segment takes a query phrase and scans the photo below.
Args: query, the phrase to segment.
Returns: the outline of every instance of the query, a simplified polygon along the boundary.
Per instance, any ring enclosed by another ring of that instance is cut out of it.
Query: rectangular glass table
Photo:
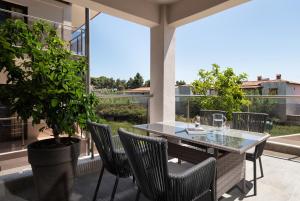
[[[195,124],[180,122],[158,122],[158,123],[135,125],[134,127],[138,129],[142,130],[159,135],[163,137],[171,138],[185,141],[217,149],[235,153],[239,153],[241,154],[265,140],[269,137],[269,134],[252,132],[240,130],[230,129],[226,128],[222,129],[216,127],[201,125],[199,127],[203,129],[203,131],[197,131],[197,133],[189,134],[190,133],[186,130],[190,128],[195,128]]]
[[[199,163],[208,158],[214,156],[217,160],[217,197],[220,198],[225,193],[237,184],[242,190],[245,190],[245,160],[246,152],[260,143],[268,139],[270,135],[266,133],[259,133],[225,128],[221,129],[216,127],[200,125],[201,131],[189,132],[186,130],[195,128],[195,124],[180,122],[160,122],[156,123],[136,125],[133,127],[165,138],[168,140],[168,154],[173,157],[195,164]]]

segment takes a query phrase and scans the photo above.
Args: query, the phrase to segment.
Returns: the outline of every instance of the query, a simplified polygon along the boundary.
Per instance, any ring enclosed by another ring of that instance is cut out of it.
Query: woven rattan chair
[[[213,114],[217,113],[224,114],[222,115],[226,116],[226,112],[225,111],[217,110],[200,110],[199,114],[200,118],[200,123],[204,125],[207,125],[212,126],[213,124]]]
[[[266,127],[266,123],[268,116],[268,114],[262,113],[255,113],[235,112],[237,113],[233,113],[233,123],[232,127],[235,129],[243,130],[262,133],[265,131]],[[262,178],[264,176],[263,171],[261,156],[262,156],[266,141],[263,141],[254,148],[256,149],[252,152],[246,153],[246,159],[253,162],[253,166],[254,166],[253,170],[254,180],[253,178],[254,184],[254,195],[257,195],[257,189],[256,162],[258,158],[259,160],[261,175]]]
[[[215,183],[216,161],[214,158],[210,158],[180,174],[173,174],[169,173],[168,169],[167,143],[166,139],[135,135],[119,128],[119,135],[122,142],[138,186],[138,192],[135,200],[138,201],[141,192],[149,199],[153,201],[188,201],[195,200],[204,196],[211,196],[212,200],[215,200]]]
[[[126,178],[132,175],[130,166],[125,153],[121,142],[118,135],[112,137],[111,129],[108,125],[104,125],[87,121],[87,125],[90,132],[93,140],[96,146],[103,163],[97,185],[94,194],[93,201],[96,201],[97,195],[99,189],[103,174],[105,169],[112,174],[116,176],[114,187],[111,196],[111,201],[113,200],[118,186],[119,178]]]

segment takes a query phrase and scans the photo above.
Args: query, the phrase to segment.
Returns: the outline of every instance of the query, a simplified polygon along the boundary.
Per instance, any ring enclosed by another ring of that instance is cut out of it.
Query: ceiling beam
[[[87,7],[91,9],[99,12],[103,12],[108,14],[114,16],[134,22],[143,25],[150,27],[158,26],[159,22],[159,5],[147,1],[135,0],[83,0],[64,0],[76,4],[80,6]]]
[[[168,5],[168,21],[169,25],[177,27],[191,22],[200,19],[214,14],[249,1],[250,0],[194,0],[183,0],[172,4]]]

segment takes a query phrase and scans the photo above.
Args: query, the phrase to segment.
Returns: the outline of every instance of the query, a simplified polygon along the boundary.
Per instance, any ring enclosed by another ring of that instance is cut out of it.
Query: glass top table
[[[270,135],[266,133],[261,133],[238,130],[226,128],[220,129],[216,127],[202,125],[198,126],[203,130],[200,131],[188,132],[187,129],[195,128],[195,124],[180,122],[160,122],[156,123],[136,125],[135,124],[134,128],[150,132],[164,137],[176,139],[186,141],[205,146],[213,148],[230,152],[238,153],[242,154],[243,153],[270,137]]]

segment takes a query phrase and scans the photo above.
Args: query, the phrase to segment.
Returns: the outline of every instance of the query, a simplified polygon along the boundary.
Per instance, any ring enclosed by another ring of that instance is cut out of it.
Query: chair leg
[[[140,194],[141,192],[139,188],[138,188],[136,197],[135,201],[139,201]]]
[[[119,178],[117,175],[115,182],[114,187],[112,192],[110,201],[113,201],[114,199],[114,198],[117,188],[119,180]]]
[[[259,157],[260,169],[261,173],[261,177],[265,177],[264,176],[263,170],[261,157]]]
[[[217,176],[217,170],[215,170],[214,178],[213,178],[211,186],[211,200],[213,201],[217,201],[217,196],[216,187],[217,179],[216,174]]]
[[[135,176],[133,174],[133,183],[135,183]]]
[[[256,197],[257,193],[257,183],[256,168],[256,160],[255,158],[253,162],[254,168],[253,167],[254,172],[253,173],[254,177],[253,182],[254,180],[254,194]]]
[[[98,192],[100,186],[104,171],[104,166],[103,164],[100,172],[100,175],[98,181],[94,194],[93,201],[96,201],[97,196]]]
[[[216,197],[217,197],[216,193],[216,189],[213,187],[211,190],[211,200],[213,201],[217,201]]]

